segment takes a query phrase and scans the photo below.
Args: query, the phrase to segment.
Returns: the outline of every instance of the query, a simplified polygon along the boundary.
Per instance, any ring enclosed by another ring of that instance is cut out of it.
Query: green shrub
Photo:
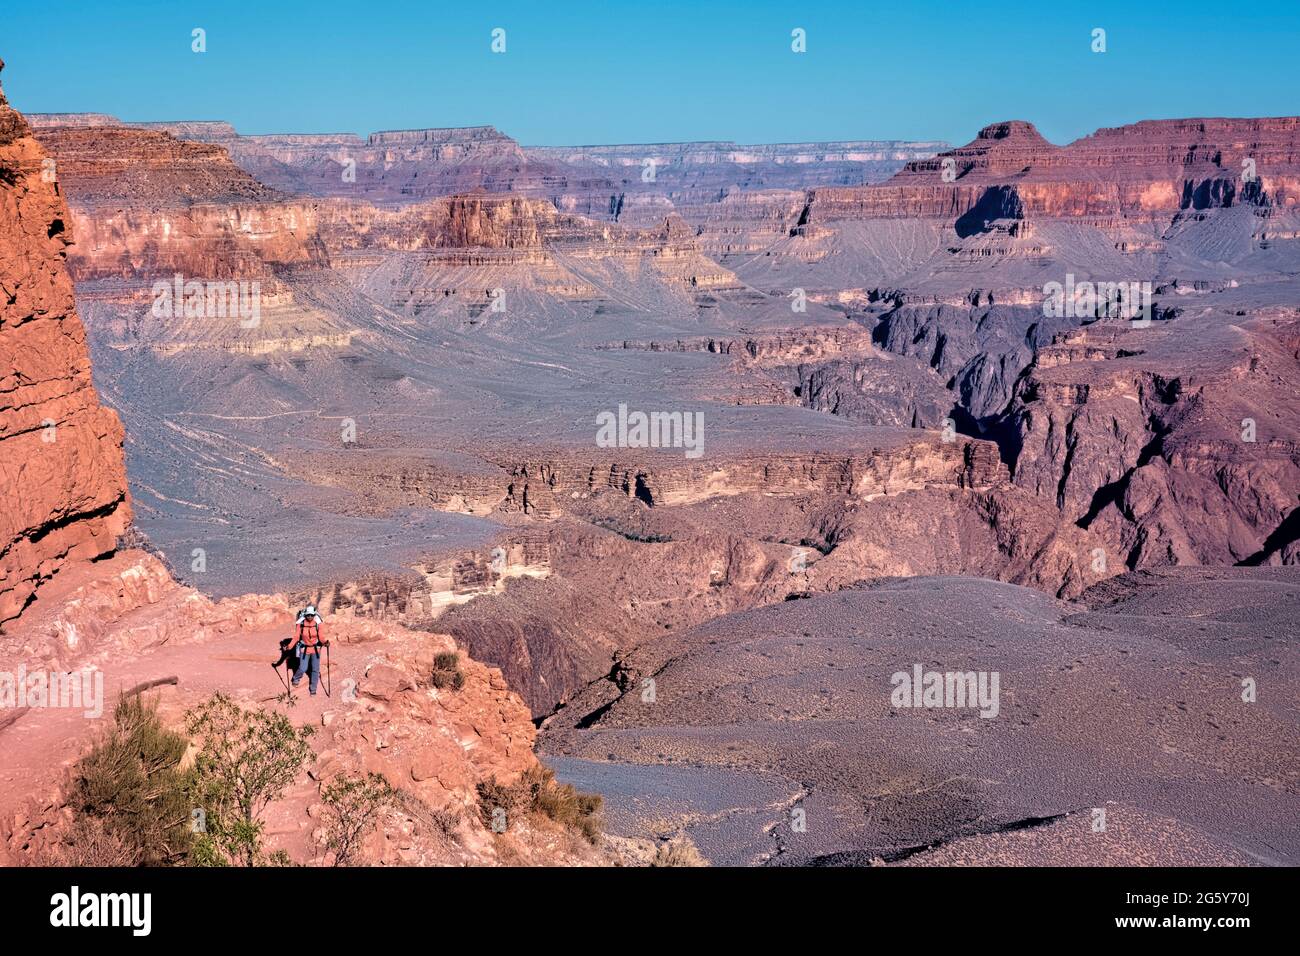
[[[334,866],[348,866],[355,860],[365,834],[374,826],[380,812],[392,804],[394,799],[394,790],[380,774],[370,773],[363,777],[341,777],[322,789],[324,834],[323,841],[326,849],[334,852]]]
[[[190,788],[193,775],[178,769],[189,743],[187,739],[163,727],[154,706],[137,695],[120,699],[115,709],[113,725],[73,769],[65,800],[73,814],[72,845],[89,858],[86,865],[169,865],[183,861],[192,846]],[[95,859],[113,861],[96,864]]]
[[[254,865],[281,862],[262,854],[263,810],[294,781],[311,755],[308,739],[315,729],[311,727],[295,728],[286,716],[261,709],[245,711],[219,691],[186,715],[186,726],[192,736],[203,743],[195,764],[194,803],[205,812],[203,831],[198,835],[190,861],[198,865]]]

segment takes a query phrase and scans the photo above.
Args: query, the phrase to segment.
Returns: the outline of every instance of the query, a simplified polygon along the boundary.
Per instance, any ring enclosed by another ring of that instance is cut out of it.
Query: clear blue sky
[[[1097,128],[1148,118],[1211,115],[1292,115],[1300,112],[1300,0],[1145,2],[930,2],[923,0],[840,2],[574,2],[535,0],[518,3],[356,0],[228,0],[212,3],[142,0],[35,2],[4,0],[0,28],[4,88],[13,104],[24,111],[99,111],[128,120],[225,119],[245,133],[346,131],[492,124],[527,144],[548,145],[714,139],[760,142],[853,138],[943,139],[961,144],[987,123],[1011,118],[1032,120],[1053,141],[1064,142]],[[792,54],[790,33],[795,26],[807,30],[807,53]],[[207,53],[191,53],[192,28],[207,30]],[[492,54],[490,32],[506,29],[506,54]],[[1090,51],[1093,28],[1106,29],[1107,53]]]

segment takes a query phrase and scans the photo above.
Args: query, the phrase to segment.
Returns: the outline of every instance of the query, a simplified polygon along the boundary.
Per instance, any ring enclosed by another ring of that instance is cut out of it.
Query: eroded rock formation
[[[1184,210],[1243,203],[1287,208],[1300,202],[1300,132],[1295,116],[1283,118],[1149,121],[1100,131],[1061,148],[1047,142],[1029,122],[1013,121],[988,125],[970,145],[911,162],[884,185],[852,189],[816,189],[811,195],[805,218],[807,225],[839,219],[894,218],[938,218],[988,221],[1039,217],[1095,219],[1162,217]]]
[[[88,560],[112,551],[131,518],[122,453],[123,433],[116,414],[100,404],[92,382],[84,329],[75,309],[72,284],[66,270],[70,214],[51,176],[47,157],[22,117],[10,107],[0,91],[0,356],[0,489],[7,503],[0,515],[0,627],[15,619],[39,588],[69,562]]]

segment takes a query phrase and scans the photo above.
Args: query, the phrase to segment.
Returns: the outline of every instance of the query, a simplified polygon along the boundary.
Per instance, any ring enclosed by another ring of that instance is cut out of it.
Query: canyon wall
[[[116,414],[100,405],[92,383],[85,333],[75,308],[72,285],[65,267],[70,242],[68,209],[49,172],[48,158],[22,117],[10,107],[0,91],[0,293],[0,439],[0,489],[7,503],[0,513],[0,627],[16,618],[41,586],[70,561],[87,560],[111,552],[131,518],[122,450],[123,432]]]
[[[837,290],[849,281],[863,283],[857,303],[881,348],[925,362],[944,377],[965,430],[997,438],[1016,484],[1059,510],[1063,522],[1096,534],[1109,558],[1133,569],[1175,564],[1290,563],[1296,559],[1300,466],[1294,429],[1297,313],[1292,281],[1300,252],[1300,117],[1147,121],[1097,132],[1062,147],[1050,144],[1026,121],[991,124],[966,146],[912,162],[880,186],[814,188],[789,241],[772,247],[787,261],[782,271],[738,269],[742,279]],[[1099,308],[1050,309],[1046,289],[1077,280],[1108,288],[1145,283],[1145,317],[1136,322]],[[879,252],[898,243],[913,254],[893,262]]]
[[[205,279],[256,278],[281,267],[323,267],[328,259],[316,233],[316,216],[312,203],[295,200],[266,186],[233,164],[224,147],[181,140],[159,130],[107,125],[79,127],[58,125],[38,128],[36,134],[54,162],[53,172],[72,207],[72,229],[78,240],[68,256],[74,280],[181,274]]]
[[[359,279],[394,253],[411,253],[417,287],[398,291],[412,296],[404,302],[390,301],[397,307],[464,291],[482,291],[487,282],[535,286],[556,297],[589,300],[599,296],[580,268],[594,262],[647,270],[671,286],[690,291],[733,289],[741,285],[732,273],[705,255],[691,228],[673,214],[648,227],[638,228],[594,220],[560,210],[548,200],[478,192],[425,201],[396,209],[340,200],[321,201],[317,208],[319,234],[333,262]]]
[[[91,121],[85,126],[71,125],[76,116],[44,118],[36,133],[56,164],[53,169],[72,207],[72,229],[79,238],[68,259],[75,281],[183,276],[205,280],[263,279],[266,293],[285,291],[274,279],[285,272],[326,269],[335,255],[345,259],[343,267],[363,270],[374,263],[365,254],[431,253],[433,270],[488,267],[550,275],[546,290],[581,299],[595,294],[588,284],[554,261],[553,248],[579,258],[646,264],[672,284],[694,289],[736,287],[735,277],[702,254],[693,230],[668,212],[643,228],[629,228],[562,211],[538,189],[486,190],[479,175],[451,176],[444,166],[470,167],[505,148],[508,159],[518,153],[517,145],[489,128],[466,131],[425,130],[374,134],[367,149],[393,155],[379,163],[428,163],[448,174],[412,193],[403,192],[404,206],[384,205],[385,196],[355,187],[339,191],[336,198],[311,198],[270,189],[235,163],[239,161],[262,174],[265,168],[240,158],[248,138],[227,136],[228,124],[198,123],[119,125]]]
[[[847,219],[914,218],[960,219],[968,215],[984,221],[1038,216],[1098,219],[1167,217],[1182,210],[1245,204],[1290,208],[1300,204],[1300,130],[1297,117],[1276,118],[1150,121],[1100,131],[1061,148],[1050,143],[1028,122],[1012,121],[986,126],[969,145],[910,163],[881,186],[813,189],[801,226]]]

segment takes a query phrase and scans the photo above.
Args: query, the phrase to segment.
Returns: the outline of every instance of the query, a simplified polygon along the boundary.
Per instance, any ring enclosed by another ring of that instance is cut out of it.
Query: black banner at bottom
[[[735,942],[751,939],[766,945],[787,930],[809,943],[850,932],[859,939],[914,941],[935,932],[935,940],[1043,940],[1045,932],[1070,940],[1101,936],[1187,940],[1194,936],[1229,945],[1243,933],[1280,928],[1292,873],[1282,869],[677,869],[282,869],[160,869],[146,870],[0,869],[0,906],[8,943],[48,934],[125,945],[299,939],[335,947],[409,932],[411,925],[446,926],[445,942],[474,925],[499,949],[517,933],[521,941],[553,936],[562,921],[586,937],[630,923],[653,933],[705,926]]]

